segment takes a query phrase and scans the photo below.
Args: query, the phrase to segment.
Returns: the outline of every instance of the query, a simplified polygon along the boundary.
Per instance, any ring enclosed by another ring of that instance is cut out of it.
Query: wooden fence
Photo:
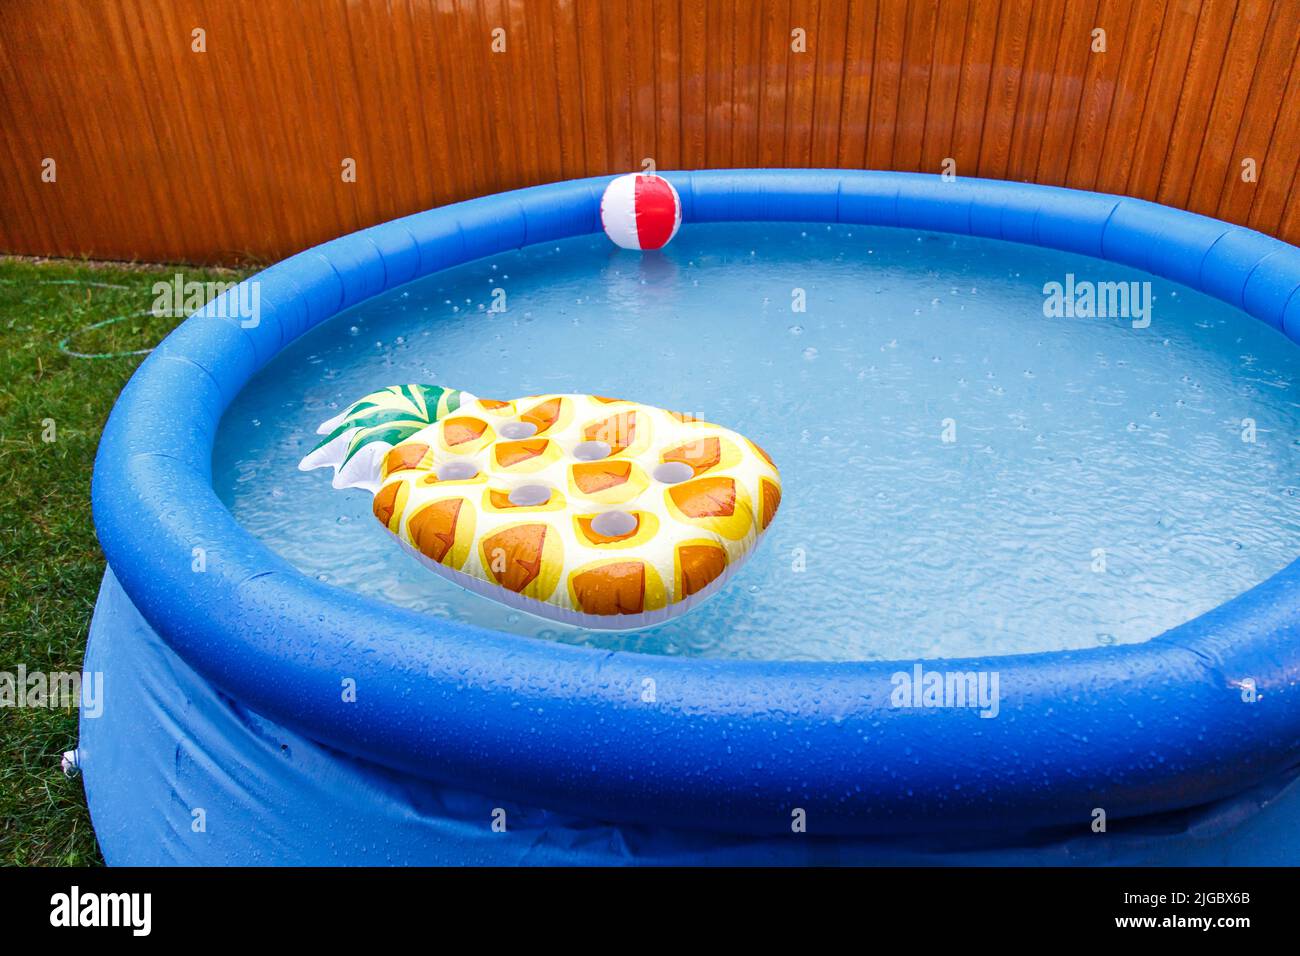
[[[831,166],[931,171],[1032,181],[1129,194],[1213,215],[1300,243],[1300,0],[244,0],[6,0],[0,7],[0,250],[13,253],[200,262],[276,259],[313,243],[415,210],[522,185],[637,168],[648,157],[660,167]]]

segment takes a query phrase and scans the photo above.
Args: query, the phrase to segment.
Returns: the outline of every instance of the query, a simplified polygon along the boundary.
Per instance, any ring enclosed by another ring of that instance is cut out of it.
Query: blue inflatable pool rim
[[[241,528],[211,488],[212,445],[221,413],[253,373],[306,330],[378,292],[475,258],[597,231],[604,177],[530,188],[443,207],[360,231],[296,255],[245,281],[260,283],[260,321],[244,324],[220,298],[187,320],[153,352],[124,389],[105,428],[95,466],[92,500],[99,539],[118,582],[152,628],[199,673],[241,704],[324,744],[444,785],[604,820],[749,833],[790,833],[792,814],[803,810],[811,833],[854,834],[1087,824],[1098,806],[1113,818],[1159,812],[1217,800],[1300,764],[1300,561],[1219,608],[1141,644],[1007,657],[922,662],[928,670],[999,673],[1000,714],[984,720],[974,708],[896,708],[892,676],[915,661],[826,663],[716,661],[597,651],[500,633],[407,611],[308,579]],[[1002,239],[1081,253],[1149,271],[1219,298],[1300,340],[1300,250],[1250,230],[1131,198],[1006,182],[839,170],[735,170],[665,173],[681,195],[685,222],[788,220],[896,226]]]

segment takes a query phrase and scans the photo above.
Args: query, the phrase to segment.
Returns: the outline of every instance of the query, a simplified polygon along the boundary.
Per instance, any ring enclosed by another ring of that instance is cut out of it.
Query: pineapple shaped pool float
[[[538,616],[599,629],[627,629],[652,625],[683,612],[714,593],[752,552],[776,514],[782,495],[777,467],[758,445],[730,429],[642,403],[580,394],[546,394],[499,402],[441,386],[407,385],[387,388],[364,397],[318,429],[325,438],[299,468],[333,467],[335,488],[362,487],[373,493],[373,514],[413,557],[461,586]]]

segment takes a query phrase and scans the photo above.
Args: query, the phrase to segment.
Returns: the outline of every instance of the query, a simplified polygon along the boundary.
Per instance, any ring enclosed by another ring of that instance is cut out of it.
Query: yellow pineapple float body
[[[730,429],[642,403],[578,394],[549,394],[498,402],[437,385],[392,386],[362,399],[318,429],[326,437],[299,468],[333,467],[335,488],[362,487],[372,492],[374,516],[422,563],[464,587],[535,615],[598,629],[625,629],[649,626],[686,611],[718,590],[754,549],[775,515],[781,499],[781,477],[761,447]]]

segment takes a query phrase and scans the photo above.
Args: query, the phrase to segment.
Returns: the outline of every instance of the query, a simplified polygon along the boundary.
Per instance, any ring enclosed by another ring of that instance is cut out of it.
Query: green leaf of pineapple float
[[[324,437],[300,465],[303,470],[328,465],[335,469],[335,487],[367,486],[375,470],[371,467],[390,448],[459,408],[467,395],[460,390],[437,385],[410,384],[387,387],[367,395],[355,402],[339,415],[322,424],[318,430]]]

